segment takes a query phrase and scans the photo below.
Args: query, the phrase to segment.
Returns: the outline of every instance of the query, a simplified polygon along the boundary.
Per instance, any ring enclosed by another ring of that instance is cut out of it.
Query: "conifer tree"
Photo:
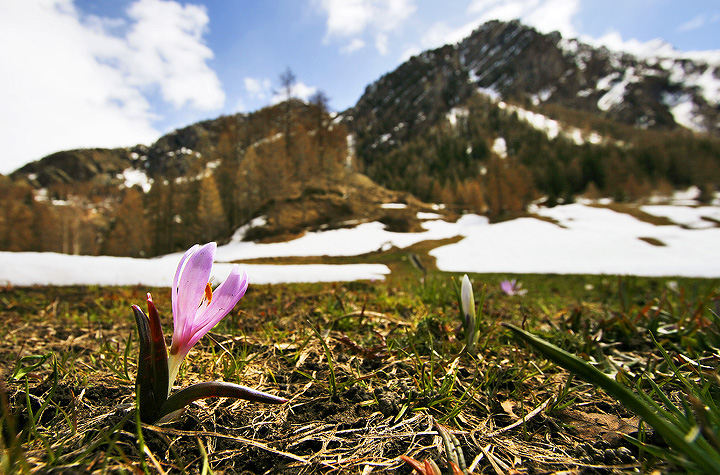
[[[125,194],[121,203],[116,209],[112,223],[104,244],[103,254],[117,256],[143,257],[148,255],[149,247],[149,238],[143,204],[143,197],[141,191],[134,187],[126,190]]]

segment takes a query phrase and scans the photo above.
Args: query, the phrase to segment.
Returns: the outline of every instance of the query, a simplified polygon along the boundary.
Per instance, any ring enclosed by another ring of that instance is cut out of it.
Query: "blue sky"
[[[392,70],[414,53],[458,41],[488,19],[518,19],[545,32],[557,30],[567,37],[577,37],[587,42],[648,54],[657,49],[660,40],[682,52],[720,50],[720,3],[715,0],[444,0],[103,0],[0,0],[0,133],[0,173],[8,173],[23,164],[59,150],[83,147],[111,147],[150,143],[168,131],[200,120],[240,111],[250,112],[277,101],[278,77],[289,66],[298,78],[295,94],[303,99],[320,89],[330,98],[331,109],[341,111],[355,104],[367,85]]]

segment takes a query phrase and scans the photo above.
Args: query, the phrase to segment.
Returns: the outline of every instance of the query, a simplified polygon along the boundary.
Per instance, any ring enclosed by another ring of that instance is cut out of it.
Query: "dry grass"
[[[635,306],[623,308],[622,291],[639,301],[665,290],[665,282],[655,279],[620,280],[604,277],[524,276],[527,297],[508,297],[494,289],[501,276],[484,276],[475,281],[489,283],[477,358],[462,352],[462,336],[457,333],[458,309],[449,276],[431,274],[423,284],[406,277],[386,283],[254,286],[234,312],[192,351],[178,381],[181,386],[204,380],[228,380],[287,397],[291,401],[280,407],[223,399],[209,399],[193,403],[176,421],[159,426],[135,425],[134,380],[137,351],[129,305],[142,302],[146,288],[5,288],[0,294],[2,379],[4,398],[3,462],[5,470],[50,473],[117,473],[121,472],[180,473],[410,473],[411,469],[398,456],[435,460],[447,474],[446,450],[437,423],[452,433],[472,473],[632,473],[659,463],[624,440],[622,434],[638,434],[638,420],[623,407],[583,382],[568,380],[568,374],[515,343],[498,323],[509,321],[545,331],[564,348],[633,369],[656,358],[645,340],[623,326],[621,315],[632,316]],[[167,335],[171,328],[168,289],[153,289]],[[691,288],[717,288],[716,282],[680,281]],[[30,368],[25,377],[12,378],[18,367]],[[313,328],[317,328],[330,352],[326,352]],[[617,363],[624,357],[641,363]]]

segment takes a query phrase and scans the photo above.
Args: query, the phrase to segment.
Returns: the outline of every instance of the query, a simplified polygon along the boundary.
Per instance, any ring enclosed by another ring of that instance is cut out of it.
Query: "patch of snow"
[[[22,253],[0,252],[0,282],[19,286],[42,285],[139,285],[165,287],[171,286],[175,271],[182,254],[174,254],[152,259],[143,259],[101,256],[75,256],[52,253]],[[285,282],[327,282],[365,280],[381,280],[391,271],[383,264],[357,264],[335,265],[314,264],[304,265],[268,265],[242,264],[241,268],[247,273],[251,284],[269,284]],[[214,263],[212,278],[213,282],[222,282],[230,272],[232,263]]]
[[[238,228],[233,234],[231,238],[231,242],[241,242],[244,238],[249,230],[256,227],[264,227],[267,223],[267,216],[260,216],[253,219],[244,225]]]
[[[519,118],[527,122],[535,128],[539,130],[544,131],[551,140],[557,137],[560,132],[560,126],[558,122],[543,115],[514,106],[508,106],[509,110],[517,112]]]
[[[39,202],[42,201],[47,201],[49,200],[49,196],[48,191],[46,188],[42,188],[37,190],[34,192],[34,200]]]
[[[506,104],[505,102],[498,102],[498,109],[505,110],[517,113],[519,118],[525,121],[538,130],[545,132],[549,139],[554,139],[560,135],[572,141],[578,145],[582,145],[587,142],[594,144],[598,144],[606,141],[603,137],[593,130],[586,136],[584,131],[575,127],[562,127],[559,122],[546,116],[515,106]]]
[[[561,38],[558,45],[562,51],[567,53],[572,56],[576,55],[579,50],[579,44],[577,39],[571,39]]]
[[[404,203],[384,203],[380,205],[380,208],[385,209],[404,209],[408,206]]]
[[[499,137],[494,140],[491,150],[501,158],[507,158],[507,146],[506,141],[503,137]]]
[[[670,75],[669,80],[674,83],[683,85],[689,88],[697,88],[708,103],[712,105],[720,105],[720,77],[720,57],[720,51],[716,51],[716,57],[711,56],[696,58],[703,64],[699,67],[688,71],[689,66],[680,57],[678,61],[666,60],[662,63],[665,69],[669,71]],[[716,71],[719,72],[716,77]]]
[[[720,221],[720,208],[715,206],[699,206],[695,207],[667,205],[648,205],[639,207],[645,212],[654,216],[665,217],[678,224],[691,229],[700,229],[716,227],[716,223],[702,218],[707,217],[715,221]]]
[[[692,85],[699,87],[702,92],[703,97],[712,105],[720,105],[720,78],[715,73],[720,73],[720,64],[716,64],[716,65],[708,67],[705,72],[694,80]]]
[[[441,219],[443,216],[437,213],[422,212],[418,212],[416,216],[418,218],[416,219],[425,220],[432,220]]]
[[[609,89],[598,101],[597,105],[600,110],[606,111],[614,106],[622,103],[626,92],[627,86],[632,83],[638,82],[640,79],[635,73],[635,69],[630,67],[625,70],[623,78],[619,80],[619,73],[614,73],[599,80],[597,84],[597,89],[602,90]]]
[[[586,139],[587,142],[594,144],[599,144],[603,142],[603,137],[598,134],[598,133],[594,131],[590,133],[590,134]]]
[[[491,88],[478,88],[478,92],[487,96],[494,101],[500,101],[502,98],[501,94],[494,88],[490,87]]]
[[[662,102],[667,105],[675,121],[679,124],[691,130],[699,132],[706,132],[706,128],[702,123],[702,117],[696,113],[697,109],[690,94],[673,94],[665,93],[662,97]]]
[[[690,230],[675,226],[654,226],[622,213],[575,204],[551,208],[540,208],[540,215],[557,220],[563,227],[533,218],[522,218],[492,225],[468,224],[468,214],[459,220],[458,232],[466,237],[460,242],[438,248],[429,253],[437,259],[439,270],[454,272],[598,274],[628,274],[652,276],[683,276],[716,277],[720,276],[720,233],[720,228]],[[654,246],[638,239],[642,237],[655,238],[667,246]]]
[[[678,191],[674,191],[671,202],[676,205],[689,205],[691,206],[697,204],[697,200],[700,194],[700,190],[697,186],[692,186],[684,190]]]
[[[124,181],[123,185],[127,188],[137,185],[141,187],[141,188],[145,193],[149,192],[152,187],[152,180],[147,176],[145,172],[141,170],[137,170],[133,168],[127,168],[122,173],[121,177]]]
[[[454,107],[446,114],[446,118],[453,127],[457,124],[459,118],[465,118],[468,116],[469,112],[467,108],[458,107]]]
[[[582,145],[586,142],[584,138],[581,130],[576,128],[574,128],[566,135],[577,145]]]
[[[596,84],[596,90],[607,90],[611,88],[612,83],[616,82],[620,78],[620,74],[618,72],[614,72],[609,75],[599,79]]]
[[[485,217],[469,214],[452,223],[439,219],[422,223],[424,233],[395,233],[386,231],[380,222],[365,223],[353,228],[311,233],[289,242],[261,244],[236,240],[242,234],[239,229],[230,243],[218,247],[215,280],[220,282],[230,271],[230,263],[260,257],[357,255],[391,247],[404,248],[421,241],[463,236],[463,240],[431,251],[440,270],[454,272],[625,274],[653,276],[677,276],[720,277],[720,227],[704,227],[703,216],[720,219],[720,206],[688,207],[649,206],[642,209],[658,216],[664,215],[685,226],[655,226],[636,219],[629,215],[577,203],[549,208],[538,207],[536,213],[561,225],[530,217],[492,224]],[[181,253],[150,259],[111,257],[74,256],[51,253],[24,253],[0,252],[0,282],[15,285],[127,285],[170,286]],[[366,264],[342,265],[241,265],[253,283],[344,281],[362,279],[381,279],[390,272],[386,266]],[[651,238],[663,242],[666,246],[653,246],[639,238]],[[677,197],[689,198],[692,189]],[[261,218],[252,224],[261,225]]]
[[[266,243],[243,242],[233,239],[230,243],[218,247],[217,254],[218,260],[231,262],[264,257],[310,256],[353,256],[377,251],[385,243],[390,242],[396,247],[401,249],[425,240],[443,239],[455,236],[454,225],[443,221],[426,221],[420,225],[427,231],[416,233],[399,233],[387,231],[384,224],[376,221],[361,224],[353,228],[337,229],[319,232],[309,232],[298,238],[288,242]]]
[[[537,106],[541,103],[546,102],[552,95],[555,89],[556,88],[549,87],[542,90],[537,94],[532,95],[531,98],[532,103]]]

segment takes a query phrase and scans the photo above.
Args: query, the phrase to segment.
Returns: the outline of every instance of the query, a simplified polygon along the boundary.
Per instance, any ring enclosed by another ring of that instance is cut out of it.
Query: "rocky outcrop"
[[[98,182],[107,183],[127,168],[133,166],[132,149],[79,149],[75,150],[57,152],[38,161],[27,164],[10,175],[13,180],[26,180],[36,188],[42,188],[54,184],[61,183],[70,184],[76,182]]]

